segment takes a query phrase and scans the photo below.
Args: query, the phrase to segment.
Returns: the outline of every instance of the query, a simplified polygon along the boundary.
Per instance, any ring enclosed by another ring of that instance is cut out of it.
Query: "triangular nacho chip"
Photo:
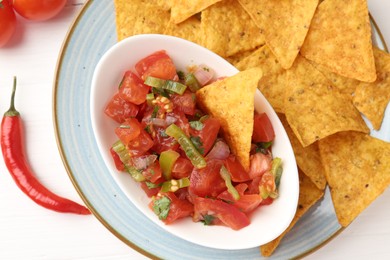
[[[287,69],[291,67],[304,41],[317,6],[318,4],[318,0],[282,0],[239,0],[240,3],[250,15],[260,29],[264,32],[267,44],[273,52],[280,62],[283,68]]]
[[[373,201],[390,185],[390,143],[385,142],[365,134],[357,132],[341,132],[319,141],[320,153],[325,166],[325,171],[337,217],[342,226],[347,226]]]
[[[236,0],[225,0],[209,7],[202,12],[202,19],[201,23],[202,27],[202,34],[204,37],[204,46],[216,53],[224,57],[230,56],[236,53],[246,51],[265,44],[264,36],[259,29],[246,12]]]
[[[308,177],[304,175],[300,170],[299,173],[299,185],[300,185],[298,205],[297,210],[293,219],[288,228],[278,237],[272,241],[260,247],[261,252],[263,256],[267,257],[271,255],[280,243],[283,238],[294,226],[303,215],[318,201],[322,198],[324,194],[323,190],[319,189],[312,183]]]
[[[295,156],[297,164],[304,174],[309,177],[312,182],[321,190],[324,190],[326,186],[326,182],[324,166],[323,166],[319,151],[318,142],[316,142],[304,148],[296,137],[283,114],[278,114],[279,117],[287,133],[294,151]]]
[[[334,87],[328,79],[308,62],[305,58],[299,55],[292,68],[287,71],[288,77],[288,85],[286,89],[285,104],[285,114],[288,122],[303,147],[310,145],[316,141],[333,134],[337,132],[353,130],[368,133],[369,130],[359,112],[353,105],[351,99],[345,95],[341,94],[336,87]]]
[[[302,55],[309,59],[325,66],[334,72],[344,76],[367,82],[373,82],[376,78],[374,59],[372,48],[371,30],[367,5],[366,0],[325,0],[319,5],[311,25],[305,41],[301,49]]]
[[[158,5],[160,0],[147,1],[145,0],[134,0],[130,1],[124,0],[115,0],[116,19],[117,37],[119,41],[124,39],[130,36],[138,34],[151,33],[163,33],[168,22],[169,22],[170,16],[169,10],[165,7]]]
[[[362,83],[357,86],[353,99],[353,103],[358,110],[363,114],[370,120],[372,124],[374,129],[379,130],[381,127],[385,111],[389,103],[390,99],[390,55],[374,47],[375,62],[377,71],[377,78],[375,82],[371,83]]]
[[[289,80],[289,84],[286,89],[285,104],[285,112],[286,118],[293,131],[301,143],[305,147],[316,141],[338,132],[352,130],[368,133],[369,130],[357,109],[353,106],[352,101],[349,97],[339,92],[337,88],[333,86],[329,80],[309,63],[305,58],[299,56],[291,69],[287,71]]]
[[[203,45],[203,36],[201,33],[201,23],[200,19],[196,16],[192,16],[185,21],[179,24],[176,24],[171,21],[167,24],[164,34],[165,34],[182,38],[191,41],[200,45]]]
[[[239,70],[243,70],[248,69],[254,67],[260,67],[263,72],[263,76],[259,82],[258,88],[267,99],[270,103],[276,112],[284,113],[284,103],[285,89],[287,85],[287,74],[275,56],[271,51],[267,45],[265,45],[248,56],[235,65]]]
[[[176,24],[180,23],[184,21],[190,17],[200,12],[210,6],[222,0],[171,0],[171,18],[172,22]]]
[[[357,86],[362,82],[360,81],[355,79],[344,77],[338,74],[333,72],[323,65],[315,63],[316,62],[310,61],[309,61],[312,65],[324,75],[327,79],[331,81],[332,85],[336,87],[340,92],[349,96],[352,98]]]
[[[262,76],[262,72],[260,68],[253,68],[236,74],[236,75],[217,81],[203,88],[196,92],[197,102],[203,110],[220,121],[222,133],[231,150],[237,157],[240,162],[245,169],[249,171],[250,162],[249,153],[250,153],[253,128],[254,104],[254,95],[259,81]]]

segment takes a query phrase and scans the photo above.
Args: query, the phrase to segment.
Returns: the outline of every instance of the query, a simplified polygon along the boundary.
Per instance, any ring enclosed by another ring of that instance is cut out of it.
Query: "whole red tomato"
[[[62,10],[65,5],[67,0],[13,0],[13,4],[15,11],[25,18],[31,20],[37,21],[41,21],[49,19],[55,16]]]
[[[9,40],[12,36],[15,30],[16,26],[16,18],[14,10],[13,10],[9,0],[0,0],[0,47],[4,46]]]

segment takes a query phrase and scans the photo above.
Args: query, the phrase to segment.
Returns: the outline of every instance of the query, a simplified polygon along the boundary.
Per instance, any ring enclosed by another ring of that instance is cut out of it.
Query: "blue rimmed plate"
[[[113,1],[109,0],[94,1],[90,0],[85,5],[68,34],[58,64],[54,93],[54,109],[55,125],[59,148],[65,165],[72,181],[85,202],[98,219],[112,232],[125,243],[149,257],[168,259],[262,259],[258,248],[239,250],[220,250],[199,246],[183,240],[168,233],[147,218],[134,206],[114,180],[99,154],[92,128],[90,116],[90,96],[92,76],[96,65],[102,56],[116,41],[115,14]],[[272,257],[276,259],[284,259],[298,257],[318,247],[342,230],[336,218],[328,191],[324,198],[303,217],[289,233],[275,252]],[[385,140],[390,140],[390,111],[387,112],[381,131],[371,133],[375,136]],[[379,47],[385,47],[376,30],[373,34]]]

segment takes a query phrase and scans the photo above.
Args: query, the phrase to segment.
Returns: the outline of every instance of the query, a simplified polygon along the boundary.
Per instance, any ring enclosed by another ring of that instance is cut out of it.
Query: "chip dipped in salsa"
[[[280,158],[274,158],[272,154],[272,145],[275,135],[272,125],[266,113],[241,114],[237,110],[236,117],[249,117],[254,128],[250,130],[249,150],[250,166],[247,170],[240,162],[240,158],[231,151],[232,144],[224,139],[225,130],[221,119],[201,110],[197,103],[197,91],[216,82],[229,81],[229,77],[216,79],[212,68],[205,65],[190,66],[184,71],[178,71],[173,61],[165,51],[161,50],[150,55],[137,62],[134,68],[125,72],[117,92],[112,94],[104,113],[119,124],[114,130],[118,140],[109,148],[117,170],[130,174],[150,199],[149,207],[164,224],[170,224],[181,218],[190,217],[195,222],[201,222],[207,225],[222,225],[238,230],[250,225],[250,213],[259,207],[271,204],[278,196],[278,188],[282,173],[282,162]],[[214,102],[225,102],[222,96]],[[246,80],[241,84],[249,84]]]

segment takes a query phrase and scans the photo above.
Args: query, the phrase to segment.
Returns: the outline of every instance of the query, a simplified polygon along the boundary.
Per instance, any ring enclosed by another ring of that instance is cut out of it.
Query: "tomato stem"
[[[18,116],[20,115],[18,111],[15,109],[14,102],[16,89],[17,81],[16,76],[14,76],[13,85],[13,87],[11,97],[10,106],[8,110],[8,111],[5,112],[4,116]]]

